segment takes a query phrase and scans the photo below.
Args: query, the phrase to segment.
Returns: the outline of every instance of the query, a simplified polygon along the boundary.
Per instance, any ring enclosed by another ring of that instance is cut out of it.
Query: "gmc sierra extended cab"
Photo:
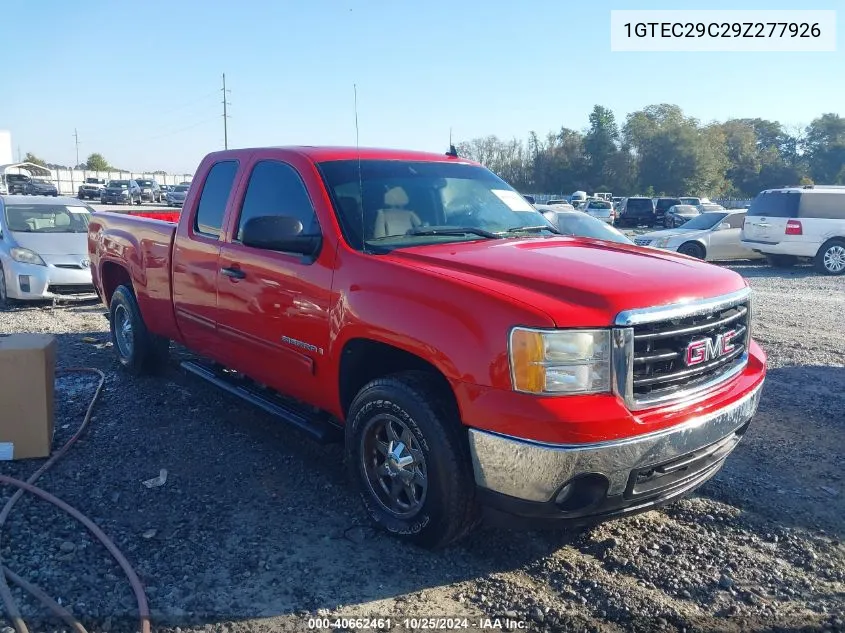
[[[737,273],[673,253],[592,239],[563,236],[514,189],[485,168],[449,152],[444,155],[386,150],[300,147],[232,150],[208,155],[198,169],[178,223],[99,212],[90,221],[89,248],[94,284],[108,310],[117,360],[131,373],[153,372],[165,365],[171,340],[193,350],[199,360],[182,363],[186,369],[272,413],[322,441],[342,440],[351,477],[371,518],[387,531],[428,547],[440,547],[467,534],[487,507],[495,514],[581,525],[650,509],[689,493],[716,473],[743,436],[756,410],[766,371],[766,355],[751,337],[752,298],[746,282]]]

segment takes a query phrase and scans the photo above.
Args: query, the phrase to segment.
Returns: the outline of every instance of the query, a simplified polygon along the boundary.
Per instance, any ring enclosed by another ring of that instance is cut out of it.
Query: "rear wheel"
[[[361,389],[350,407],[346,425],[346,459],[350,475],[357,484],[362,501],[371,519],[389,533],[427,548],[440,548],[463,537],[475,526],[478,516],[473,472],[466,439],[466,431],[459,420],[456,408],[445,390],[434,377],[423,372],[403,372],[374,380]]]
[[[773,267],[785,268],[794,266],[797,262],[797,257],[788,255],[778,255],[766,254],[766,260],[769,265]]]
[[[705,249],[700,244],[693,242],[689,242],[682,244],[678,249],[678,253],[699,259],[704,260],[706,256]]]
[[[815,266],[823,273],[829,275],[842,275],[845,271],[845,240],[836,238],[825,243],[819,250],[815,259]]]
[[[147,329],[142,319],[134,293],[129,287],[122,285],[115,290],[110,303],[110,328],[113,348],[120,364],[131,374],[140,375],[157,373],[166,365],[169,349],[169,340],[151,333]]]

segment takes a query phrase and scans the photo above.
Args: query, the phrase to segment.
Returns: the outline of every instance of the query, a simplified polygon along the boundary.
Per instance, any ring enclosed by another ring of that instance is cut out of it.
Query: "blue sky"
[[[844,11],[839,14],[837,53],[610,53],[609,40],[610,9],[838,9],[843,3],[820,0],[807,7],[795,2],[625,2],[542,0],[428,0],[414,3],[401,0],[242,0],[222,3],[151,0],[129,6],[104,0],[43,3],[35,20],[29,3],[17,2],[4,6],[3,48],[6,76],[0,102],[0,129],[11,129],[15,155],[29,151],[49,161],[67,164],[75,162],[74,127],[79,131],[81,160],[95,150],[125,169],[192,172],[204,154],[223,147],[220,83],[224,71],[230,91],[229,147],[292,144],[354,145],[353,83],[357,84],[361,145],[445,151],[451,126],[456,141],[489,134],[525,138],[531,129],[543,135],[564,126],[582,130],[595,103],[611,108],[621,123],[626,114],[653,103],[672,102],[703,121],[759,116],[792,125],[805,124],[823,112],[841,112],[845,99]]]

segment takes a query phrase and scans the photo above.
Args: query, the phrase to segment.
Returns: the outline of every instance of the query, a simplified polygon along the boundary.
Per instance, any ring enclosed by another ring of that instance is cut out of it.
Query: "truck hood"
[[[397,250],[386,256],[395,262],[413,267],[427,267],[433,272],[452,276],[542,310],[560,327],[581,326],[604,326],[612,324],[617,314],[624,310],[664,305],[688,300],[712,297],[742,289],[747,285],[742,277],[736,273],[696,259],[670,252],[584,238],[556,237],[552,238],[491,240],[480,242],[435,245]]]

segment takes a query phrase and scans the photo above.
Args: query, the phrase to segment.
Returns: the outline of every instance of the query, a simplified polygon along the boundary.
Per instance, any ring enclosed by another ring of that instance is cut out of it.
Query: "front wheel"
[[[345,445],[347,466],[351,477],[357,484],[365,509],[372,520],[389,533],[422,546],[434,549],[446,546],[467,534],[477,522],[478,512],[475,496],[475,483],[464,429],[447,385],[442,385],[431,375],[421,372],[403,372],[371,381],[355,397],[347,416]]]
[[[832,239],[825,243],[820,249],[815,258],[815,266],[823,273],[829,275],[842,275],[845,271],[845,240],[841,239]]]
[[[704,249],[701,245],[694,242],[688,242],[681,245],[678,249],[679,253],[702,260],[705,259],[706,254]]]
[[[135,295],[131,288],[121,284],[115,291],[110,302],[110,328],[114,351],[120,364],[133,376],[158,373],[166,364],[169,350],[169,340],[149,332],[141,316]]]
[[[10,305],[11,301],[8,296],[7,286],[6,285],[5,272],[1,263],[0,265],[0,308],[8,307]]]

